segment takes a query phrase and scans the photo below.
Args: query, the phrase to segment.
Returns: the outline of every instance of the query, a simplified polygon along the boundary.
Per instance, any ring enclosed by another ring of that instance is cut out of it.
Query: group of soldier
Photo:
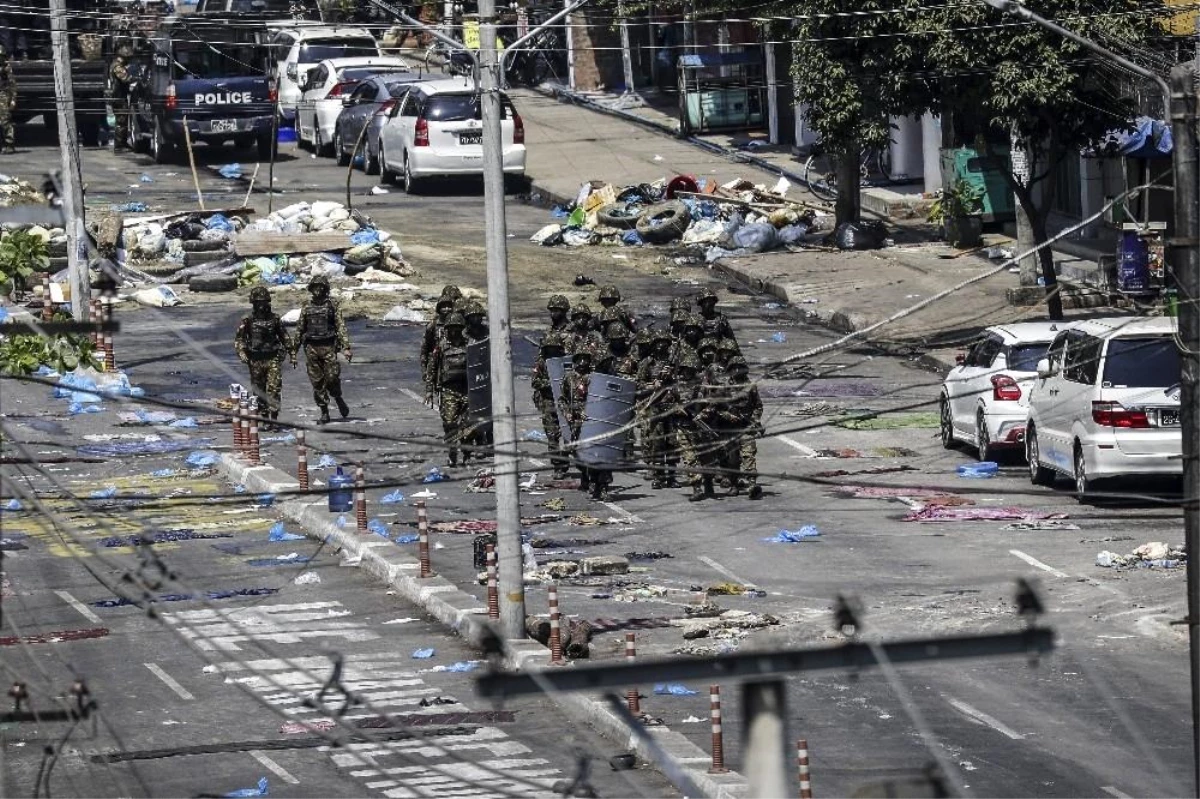
[[[600,374],[626,378],[635,385],[635,420],[625,438],[625,462],[632,463],[636,437],[642,460],[648,465],[654,490],[676,486],[680,469],[691,491],[690,501],[712,497],[717,479],[731,496],[746,492],[751,499],[759,499],[763,492],[757,481],[756,438],[762,434],[762,403],[727,318],[717,308],[718,297],[708,288],[698,298],[699,313],[692,313],[692,301],[683,297],[672,302],[670,329],[638,329],[634,318],[621,303],[620,291],[612,285],[600,289],[600,312],[594,315],[585,302],[571,306],[566,296],[554,295],[548,302],[551,326],[542,338],[532,380],[533,399],[540,412],[557,477],[566,477],[571,460],[581,463],[581,489],[599,501],[607,498],[613,470],[588,466],[579,456],[580,442],[593,375]],[[564,356],[572,360],[556,397],[548,363]],[[567,423],[571,441],[564,441],[558,416],[561,412]]]
[[[450,465],[466,464],[471,456],[481,459],[489,456],[487,450],[491,437],[489,419],[470,417],[468,398],[468,347],[472,344],[485,341],[489,335],[485,308],[477,301],[466,298],[457,286],[449,285],[444,287],[435,305],[435,317],[426,327],[420,354],[420,363],[425,389],[425,404],[439,409]]]

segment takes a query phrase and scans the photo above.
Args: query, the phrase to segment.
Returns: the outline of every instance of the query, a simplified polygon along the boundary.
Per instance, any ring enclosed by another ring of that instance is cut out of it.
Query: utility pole
[[[573,91],[576,87],[575,66],[574,62],[575,58],[575,50],[573,30],[573,20],[569,14],[564,20],[564,33],[567,52],[568,68],[567,72],[568,82],[568,88]],[[564,5],[569,8],[572,5],[570,0],[564,0]]]
[[[90,286],[86,253],[86,232],[84,226],[84,207],[82,195],[82,183],[69,50],[66,9],[64,0],[50,0],[51,39],[53,54],[53,73],[56,91],[56,109],[58,118],[61,160],[62,207],[64,212],[68,249],[68,269],[70,293],[74,319],[81,322],[88,321],[90,306]]]
[[[618,8],[620,37],[622,53],[622,62],[626,94],[636,94],[636,90],[632,59],[628,22],[625,7],[624,0],[618,0]]]
[[[513,377],[507,251],[507,238],[500,87],[502,81],[496,44],[495,0],[480,0],[478,5],[480,40],[480,105],[483,130],[482,135],[485,217],[485,234],[494,444],[494,462],[501,624],[505,638],[518,639],[526,637],[522,547],[520,536],[519,465]]]

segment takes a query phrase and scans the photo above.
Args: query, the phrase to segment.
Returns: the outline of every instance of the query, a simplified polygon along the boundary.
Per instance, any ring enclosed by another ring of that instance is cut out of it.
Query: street
[[[636,629],[639,656],[834,645],[845,639],[830,613],[840,594],[862,602],[860,635],[877,640],[1019,630],[1017,580],[1034,582],[1059,640],[1056,652],[1035,662],[1016,657],[898,666],[898,685],[878,670],[802,673],[787,679],[790,735],[808,741],[817,795],[850,795],[869,783],[913,774],[932,761],[931,746],[958,770],[950,785],[978,796],[1179,796],[1189,790],[1191,728],[1188,681],[1183,569],[1098,568],[1096,553],[1182,539],[1180,511],[1161,497],[1080,505],[1066,488],[1033,487],[1022,459],[1010,456],[991,480],[968,480],[955,473],[974,453],[941,448],[935,416],[940,377],[910,357],[853,344],[773,370],[782,359],[835,340],[838,334],[802,321],[804,311],[723,281],[720,273],[652,248],[538,247],[528,238],[550,220],[547,210],[511,194],[507,201],[514,352],[523,470],[538,477],[522,495],[522,516],[543,560],[625,554],[633,566],[627,575],[563,578],[557,591],[564,614],[596,622],[592,660],[622,659],[626,627]],[[64,724],[4,724],[4,793],[76,795],[224,795],[268,777],[272,796],[546,795],[559,780],[574,780],[580,751],[594,759],[590,781],[600,796],[674,796],[670,783],[651,768],[615,772],[607,763],[627,742],[607,740],[541,698],[492,708],[472,693],[471,674],[428,670],[482,657],[424,613],[389,596],[378,580],[313,541],[270,542],[271,507],[223,483],[214,472],[187,473],[182,460],[191,450],[228,448],[228,426],[212,413],[230,383],[246,379],[231,345],[249,293],[188,294],[180,307],[118,306],[117,361],[146,398],[106,401],[104,413],[72,416],[46,385],[4,380],[4,454],[75,455],[77,446],[150,433],[212,439],[168,454],[98,457],[44,468],[5,464],[3,499],[18,498],[24,511],[3,513],[5,676],[28,683],[35,709],[82,677],[100,708],[98,728],[83,724],[63,743]],[[686,489],[653,490],[638,472],[617,473],[609,503],[553,486],[528,381],[550,294],[595,304],[598,285],[616,283],[639,322],[667,325],[670,300],[713,287],[733,325],[766,406],[757,454],[765,498],[722,497],[689,504]],[[366,466],[369,515],[395,534],[416,532],[412,505],[383,503],[384,495],[428,490],[436,572],[482,598],[472,559],[473,522],[494,518],[494,495],[469,489],[476,467],[447,467],[437,412],[425,407],[417,357],[423,325],[380,322],[391,301],[385,297],[347,301],[354,360],[341,368],[351,418],[319,428],[305,372],[285,367],[282,421],[307,427],[310,465],[323,456]],[[349,184],[354,206],[396,237],[430,298],[445,284],[485,290],[482,188],[472,179],[435,184],[420,196],[369,193],[376,180],[355,170]],[[86,148],[83,163],[89,209],[140,200],[154,213],[196,209],[196,192],[187,163],[158,166],[145,157]],[[346,169],[286,144],[274,168],[276,209],[298,199],[346,201]],[[659,695],[642,685],[642,710],[709,750],[708,685],[688,684],[694,695]],[[325,727],[287,727],[319,715],[301,704],[332,668],[331,652],[347,661],[346,684],[366,705]],[[993,510],[1060,523],[1005,529],[1013,520],[911,520],[904,500],[934,491],[963,498],[953,509]],[[221,178],[206,167],[238,161],[252,173],[254,152],[200,149],[199,183],[207,209],[241,207],[247,184]],[[22,127],[20,153],[0,160],[0,171],[38,184],[60,155],[36,122]],[[706,636],[685,640],[679,623],[704,593],[722,610],[748,611],[756,623],[715,625]],[[142,579],[165,564],[161,589],[179,600],[113,604],[130,570]],[[197,431],[121,426],[118,412],[169,409],[200,421]],[[726,762],[736,771],[743,763],[739,692],[723,685]],[[467,715],[422,726],[370,725],[387,714],[444,714],[450,709]],[[152,547],[112,546],[108,538],[171,530],[193,533]],[[295,446],[278,439],[265,448],[264,460],[294,475]],[[546,585],[538,582],[525,591],[529,614],[546,613]],[[278,313],[300,306],[302,284],[275,293]],[[85,639],[39,642],[32,637],[79,629],[105,631]],[[246,205],[266,215],[265,164]],[[820,534],[795,544],[763,540],[810,525]],[[846,411],[875,413],[878,425],[836,425]],[[51,775],[45,776],[44,745],[63,748]],[[360,737],[333,749],[331,739],[357,731]],[[450,479],[422,484],[435,465]],[[455,703],[419,707],[438,695]],[[88,499],[111,485],[116,496]],[[433,647],[429,661],[409,653]]]

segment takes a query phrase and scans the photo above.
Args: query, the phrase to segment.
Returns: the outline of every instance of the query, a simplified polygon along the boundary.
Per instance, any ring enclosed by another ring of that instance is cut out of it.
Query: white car
[[[1030,400],[1026,447],[1032,483],[1049,485],[1057,472],[1073,479],[1078,500],[1084,501],[1093,494],[1097,480],[1136,475],[1178,475],[1182,473],[1182,435],[1180,425],[1180,391],[1181,369],[1176,318],[1117,317],[1082,321],[1056,336],[1039,368]]]
[[[327,59],[311,69],[301,84],[302,94],[297,104],[295,121],[298,143],[302,146],[310,144],[318,155],[332,155],[335,123],[344,106],[343,102],[360,82],[376,74],[410,72],[409,65],[402,59],[394,57],[358,57],[360,58]]]
[[[975,446],[980,461],[988,461],[1001,449],[1021,448],[1023,444],[1030,388],[1037,376],[1036,364],[1046,353],[1050,343],[1058,332],[1067,328],[1068,324],[1031,322],[988,327],[965,354],[958,356],[958,364],[945,377],[939,400],[940,432],[943,446],[950,449],[957,442],[965,442]]]
[[[481,175],[483,163],[482,130],[479,102],[470,81],[454,78],[412,84],[404,98],[396,107],[379,133],[379,157],[381,176],[385,183],[401,178],[406,192],[414,192],[421,180],[436,176]],[[526,161],[525,133],[522,120],[507,95],[501,92],[503,164],[505,175],[524,176]]]
[[[280,28],[273,24],[268,26],[271,31],[269,43],[276,81],[280,114],[285,121],[290,122],[295,118],[296,106],[302,95],[300,85],[308,70],[325,60],[354,57],[382,57],[378,43],[366,28],[334,26],[306,23],[295,23]]]

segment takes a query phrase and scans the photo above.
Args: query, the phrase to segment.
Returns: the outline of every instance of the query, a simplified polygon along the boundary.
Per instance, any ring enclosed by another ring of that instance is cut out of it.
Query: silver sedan
[[[424,79],[418,72],[381,74],[362,81],[343,101],[343,107],[335,123],[333,142],[337,163],[342,166],[349,165],[356,152],[363,155],[362,165],[366,173],[373,175],[379,173],[379,132],[394,107],[404,96],[410,84]]]

